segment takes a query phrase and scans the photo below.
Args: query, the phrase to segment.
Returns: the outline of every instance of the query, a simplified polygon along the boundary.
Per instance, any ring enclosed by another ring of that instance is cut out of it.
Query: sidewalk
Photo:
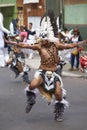
[[[86,77],[87,79],[87,72],[86,74],[81,72],[82,71],[69,71],[70,65],[71,64],[67,63],[66,64],[63,69],[62,75],[64,76],[75,77],[82,78]],[[40,58],[38,54],[39,53],[35,53],[34,58],[32,59],[26,58],[26,63],[31,67],[29,68],[36,69],[39,67],[40,63]]]

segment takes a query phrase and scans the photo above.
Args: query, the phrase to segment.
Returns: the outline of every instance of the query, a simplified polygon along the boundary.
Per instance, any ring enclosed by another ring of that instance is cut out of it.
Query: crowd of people
[[[6,39],[8,37],[10,41],[10,37],[8,36],[12,36],[14,40],[21,41],[21,42],[31,44],[31,43],[34,44],[35,42],[36,36],[36,32],[33,28],[33,23],[29,23],[28,26],[29,27],[25,27],[24,25],[19,26],[18,23],[19,19],[18,18],[14,19],[13,18],[9,25],[9,30],[5,28],[3,24],[3,18],[4,20],[3,15],[0,11],[0,20],[1,18],[0,23],[0,67],[4,67],[6,66],[6,62],[7,62],[9,56],[8,53],[9,55],[11,51],[11,47],[10,45],[6,45],[4,39],[4,38]],[[34,57],[34,53],[33,50],[29,49],[30,50],[25,49],[21,49],[22,52],[24,53],[25,57],[29,57],[29,59],[32,59]]]
[[[10,24],[10,29],[11,35],[15,36],[13,35],[17,36],[17,40],[23,42],[23,43],[34,44],[35,42],[36,36],[36,32],[33,28],[33,23],[30,22],[28,25],[28,27],[24,26],[26,25],[21,25],[19,28],[18,23],[18,19],[16,19],[12,20],[12,22]],[[30,60],[31,59],[34,57],[34,54],[32,50],[24,50],[26,49],[22,50],[24,52],[25,56],[28,56]]]

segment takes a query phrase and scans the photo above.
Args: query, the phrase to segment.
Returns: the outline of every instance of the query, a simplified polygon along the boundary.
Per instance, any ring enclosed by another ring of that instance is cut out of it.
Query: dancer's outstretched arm
[[[36,50],[40,49],[40,44],[35,44],[37,43],[31,44],[29,44],[21,42],[18,43],[14,41],[9,41],[5,39],[5,43],[12,45],[14,45],[21,48],[31,49]]]
[[[20,43],[18,43],[17,46],[18,47],[29,49],[36,50],[40,49],[40,44],[35,43],[33,44]]]
[[[65,43],[61,43],[59,42],[55,43],[58,49],[59,47],[60,50],[65,49],[70,49],[76,47],[78,47],[80,45],[87,44],[87,40],[82,41],[73,43],[65,44],[67,43],[63,44]]]

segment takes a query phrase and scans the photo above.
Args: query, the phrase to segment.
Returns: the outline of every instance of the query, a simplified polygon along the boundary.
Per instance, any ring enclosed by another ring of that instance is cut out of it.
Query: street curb
[[[63,71],[62,74],[62,76],[70,77],[81,78],[87,78],[87,76],[86,75],[82,75],[70,73],[69,72]]]

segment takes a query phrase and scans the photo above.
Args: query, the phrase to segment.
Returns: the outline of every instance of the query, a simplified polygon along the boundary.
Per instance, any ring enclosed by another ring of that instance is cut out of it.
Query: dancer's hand
[[[87,39],[85,41],[87,44]]]

